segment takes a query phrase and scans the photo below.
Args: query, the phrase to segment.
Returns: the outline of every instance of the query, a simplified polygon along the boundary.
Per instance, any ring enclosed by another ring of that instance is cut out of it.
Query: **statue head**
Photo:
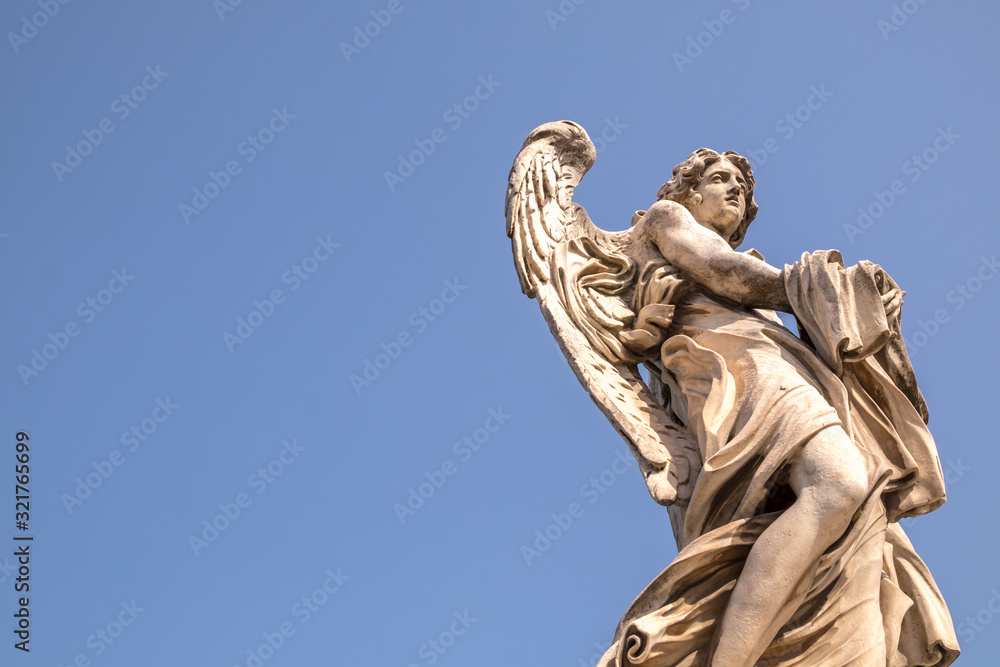
[[[736,228],[727,240],[734,249],[742,243],[749,225],[757,215],[758,207],[754,199],[754,191],[755,183],[749,161],[732,150],[721,154],[708,148],[700,148],[688,156],[686,160],[674,168],[670,180],[660,187],[657,193],[657,198],[671,200],[684,205],[702,223],[696,212],[702,204],[703,197],[698,191],[707,172],[719,171],[720,163],[724,162],[735,167],[742,176],[745,187],[744,198],[745,208]],[[714,170],[713,165],[719,165]]]

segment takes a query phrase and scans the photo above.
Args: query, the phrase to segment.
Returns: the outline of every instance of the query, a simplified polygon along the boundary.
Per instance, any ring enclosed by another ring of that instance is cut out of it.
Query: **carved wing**
[[[572,202],[573,190],[596,160],[596,149],[582,127],[567,120],[541,125],[528,136],[511,169],[506,197],[507,234],[511,238],[514,260],[523,293],[538,300],[542,313],[559,345],[584,388],[628,444],[646,480],[650,494],[659,503],[678,510],[686,506],[700,466],[699,450],[693,438],[655,396],[639,373],[638,364],[644,361],[623,344],[620,335],[635,323],[635,314],[629,306],[637,269],[629,254],[632,242],[630,231],[610,233],[595,227],[583,207]],[[673,512],[675,535],[680,526]],[[657,377],[653,389],[660,392]]]

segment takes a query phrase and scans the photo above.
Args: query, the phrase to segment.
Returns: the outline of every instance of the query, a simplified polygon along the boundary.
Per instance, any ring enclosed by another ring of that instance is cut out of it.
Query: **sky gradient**
[[[625,229],[634,211],[648,207],[673,167],[698,146],[740,151],[754,163],[760,213],[744,242],[779,267],[812,250],[838,248],[848,262],[875,260],[907,291],[903,326],[949,485],[947,505],[904,526],[940,586],[955,619],[966,667],[993,665],[1000,646],[995,425],[1000,236],[995,210],[998,101],[996,6],[970,2],[770,3],[749,0],[679,3],[580,1],[473,3],[388,0],[317,3],[212,0],[122,4],[15,0],[0,10],[4,139],[0,268],[6,301],[0,371],[1,542],[13,546],[16,432],[30,434],[31,652],[13,648],[17,596],[8,555],[0,561],[0,665],[418,665],[593,664],[629,603],[677,554],[666,511],[651,500],[625,445],[578,384],[533,302],[521,295],[504,229],[503,202],[508,170],[526,135],[541,123],[568,118],[588,129],[600,154],[574,197],[604,229]]]

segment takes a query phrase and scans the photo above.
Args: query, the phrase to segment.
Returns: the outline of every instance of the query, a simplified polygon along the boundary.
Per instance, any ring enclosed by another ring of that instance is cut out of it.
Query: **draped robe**
[[[642,303],[642,295],[676,294],[672,321],[658,354],[662,383],[669,388],[670,407],[696,438],[703,463],[679,531],[679,555],[629,606],[599,667],[697,667],[706,665],[709,646],[746,558],[755,541],[794,500],[787,478],[788,465],[802,445],[825,428],[842,427],[864,457],[870,492],[842,537],[827,549],[796,586],[784,610],[790,617],[756,664],[771,667],[946,667],[958,657],[958,646],[949,612],[933,579],[897,521],[931,511],[946,501],[943,476],[934,441],[926,426],[926,411],[900,336],[898,315],[888,320],[880,296],[897,286],[881,268],[866,261],[846,269],[836,250],[807,254],[783,271],[785,285],[802,338],[787,330],[773,312],[754,309],[719,298],[703,287],[681,290],[639,285],[636,312],[645,306],[662,309],[663,303]],[[676,272],[644,272],[656,280],[678,281]]]

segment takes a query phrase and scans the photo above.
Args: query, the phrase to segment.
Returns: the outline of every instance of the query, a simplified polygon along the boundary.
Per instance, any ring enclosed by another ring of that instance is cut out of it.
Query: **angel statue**
[[[880,266],[866,261],[847,268],[835,249],[803,254],[796,264],[773,268],[756,250],[737,251],[758,211],[752,167],[740,154],[700,148],[676,167],[648,210],[636,212],[628,231],[607,232],[596,227],[571,195],[597,155],[593,144],[581,126],[563,121],[540,126],[528,136],[511,169],[506,197],[506,219],[521,289],[537,303],[578,379],[631,449],[654,500],[667,506],[679,553],[626,610],[600,667],[905,667],[945,667],[957,658],[959,650],[951,618],[940,591],[899,524],[900,519],[930,512],[946,501],[943,476],[934,441],[926,426],[928,414],[899,332],[903,291]],[[798,336],[783,326],[775,310],[795,315]]]

